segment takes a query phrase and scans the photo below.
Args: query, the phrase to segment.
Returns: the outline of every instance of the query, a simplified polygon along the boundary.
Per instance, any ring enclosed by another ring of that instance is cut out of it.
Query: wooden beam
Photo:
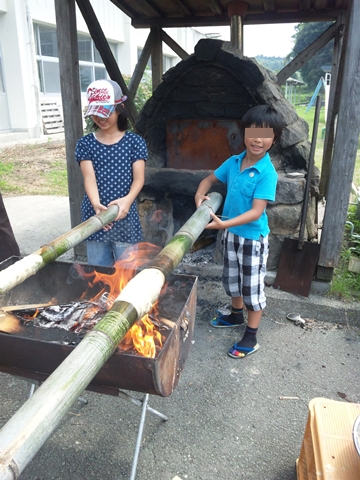
[[[334,37],[339,27],[335,22],[312,43],[299,54],[287,65],[277,74],[277,81],[278,85],[284,84],[288,78],[292,76],[292,74],[301,69],[303,65],[307,62]]]
[[[276,11],[275,0],[263,0],[264,10],[267,12],[274,12]]]
[[[84,193],[83,180],[81,171],[74,159],[74,154],[77,140],[83,136],[83,128],[79,68],[76,19],[75,0],[55,0],[55,10],[57,29],[57,37],[59,57],[60,83],[63,107],[67,170],[68,176],[68,185],[70,208],[71,227],[73,228],[81,223],[81,204]]]
[[[161,40],[169,46],[182,60],[186,60],[190,55],[176,42],[163,30],[160,31],[161,36]]]
[[[129,6],[127,2],[120,0],[110,0],[113,4],[121,10],[128,16],[131,18],[136,18],[139,16],[136,11]]]
[[[309,10],[311,7],[311,0],[300,0],[299,3],[299,10],[303,11],[305,10]]]
[[[314,9],[317,10],[326,9],[328,5],[328,0],[314,0]]]
[[[129,84],[129,98],[133,99],[135,97],[138,86],[141,80],[145,70],[147,64],[154,47],[157,38],[157,34],[155,30],[151,30],[146,41],[140,57],[138,61]]]
[[[194,14],[191,8],[184,1],[180,0],[175,0],[176,5],[178,6],[179,10],[182,14],[186,16],[190,16],[194,15]]]
[[[315,22],[336,21],[339,15],[346,12],[346,8],[342,9],[310,10],[300,10],[292,12],[270,12],[248,13],[244,20],[244,25],[271,24],[310,22]],[[146,18],[132,18],[132,26],[135,28],[149,28],[156,26],[163,28],[181,27],[214,26],[229,26],[229,18],[227,14],[215,16],[180,17]]]
[[[136,2],[147,16],[152,15],[158,16],[161,17],[164,15],[164,11],[163,13],[152,0],[136,0]]]
[[[224,12],[221,6],[218,1],[219,0],[209,0],[207,3],[210,8],[215,15],[222,15]]]
[[[136,120],[137,114],[136,108],[132,100],[118,65],[114,57],[94,11],[89,0],[76,0],[78,6],[88,27],[90,34],[100,54],[109,75],[111,79],[117,82],[120,86],[124,94],[129,97],[126,105],[130,121],[134,125]]]
[[[335,132],[335,120],[339,108],[341,87],[343,76],[344,66],[343,62],[346,57],[341,55],[343,40],[344,17],[341,17],[338,22],[340,28],[334,38],[334,45],[332,58],[331,77],[330,89],[327,113],[325,136],[324,143],[320,182],[319,189],[319,195],[322,199],[326,194],[330,172],[333,147]],[[343,48],[346,48],[345,43]]]
[[[161,33],[160,28],[156,27],[152,27],[151,31],[155,31],[156,35],[154,46],[151,59],[152,59],[152,88],[154,92],[162,80],[163,70],[163,59],[162,48]]]
[[[351,189],[355,165],[360,129],[360,101],[360,37],[358,33],[358,20],[360,16],[360,1],[352,1],[349,5],[346,27],[348,38],[346,48],[343,48],[344,62],[344,76],[340,96],[340,106],[338,116],[333,157],[322,232],[320,254],[318,265],[322,268],[319,274],[323,274],[326,269],[333,269],[337,264],[340,257]]]

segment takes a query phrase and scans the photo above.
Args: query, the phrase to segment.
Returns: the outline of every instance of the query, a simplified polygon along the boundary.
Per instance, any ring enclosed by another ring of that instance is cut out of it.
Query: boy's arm
[[[213,221],[207,225],[206,229],[223,229],[246,224],[254,221],[259,219],[266,207],[268,202],[267,200],[255,199],[254,198],[251,209],[238,216],[228,220],[223,221],[213,213],[209,212],[213,220]]]
[[[220,181],[216,177],[212,172],[211,174],[203,179],[200,183],[198,187],[197,191],[195,195],[195,200],[196,208],[198,208],[205,200],[209,200],[209,198],[207,194],[213,185]]]
[[[132,163],[133,177],[133,181],[130,188],[129,193],[125,196],[121,198],[111,201],[109,205],[117,204],[119,208],[119,212],[115,220],[116,221],[122,219],[126,217],[132,204],[141,190],[144,184],[145,180],[145,160],[140,159]]]

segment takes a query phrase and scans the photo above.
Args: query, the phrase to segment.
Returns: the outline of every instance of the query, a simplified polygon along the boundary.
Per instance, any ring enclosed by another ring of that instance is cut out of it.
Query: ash
[[[180,264],[180,268],[182,264],[183,265],[194,266],[201,265],[205,265],[213,262],[213,258],[215,249],[215,243],[206,248],[201,249],[196,251],[187,253],[183,258],[182,262]]]

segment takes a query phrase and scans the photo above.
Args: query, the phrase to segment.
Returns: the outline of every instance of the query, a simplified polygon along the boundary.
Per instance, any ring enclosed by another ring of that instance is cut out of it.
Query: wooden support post
[[[100,54],[110,78],[119,84],[124,94],[128,97],[128,101],[126,103],[126,107],[129,114],[129,119],[133,126],[134,125],[137,117],[137,111],[134,103],[130,95],[118,65],[114,57],[104,34],[89,0],[76,0],[79,8],[83,16],[96,47]]]
[[[154,92],[162,80],[163,68],[162,42],[160,28],[158,27],[152,27],[150,30],[156,32],[156,38],[151,59],[152,59],[152,88]]]
[[[331,169],[323,227],[321,238],[321,244],[317,275],[319,279],[327,280],[332,277],[332,273],[340,257],[351,189],[355,165],[360,128],[360,101],[360,37],[358,33],[358,20],[360,16],[360,1],[349,2],[346,26],[348,39],[346,48],[343,48],[344,62],[344,75],[340,95],[340,102],[335,139],[334,152]]]
[[[233,0],[227,4],[227,8],[230,19],[230,23],[231,41],[232,45],[240,51],[241,55],[243,55],[243,21],[245,17],[248,8],[248,4],[240,0]]]
[[[320,197],[325,197],[329,178],[335,132],[335,119],[338,112],[340,100],[340,95],[343,73],[345,55],[341,55],[343,41],[343,29],[345,20],[343,15],[341,15],[337,22],[340,27],[337,31],[334,40],[334,46],[332,60],[331,76],[330,91],[325,134],[321,172],[320,184],[319,188],[320,192]],[[344,48],[346,48],[346,41],[344,41]]]
[[[57,36],[59,56],[60,84],[62,97],[64,121],[66,154],[68,179],[68,184],[70,207],[71,227],[73,228],[81,222],[81,203],[84,193],[83,180],[81,172],[75,160],[74,153],[77,140],[83,135],[83,129],[81,105],[77,35],[75,8],[75,0],[55,0],[55,8],[57,28]],[[80,250],[75,249],[75,253]]]
[[[136,66],[129,84],[129,98],[133,99],[135,97],[138,86],[141,80],[145,70],[148,61],[155,44],[157,36],[155,30],[151,30],[149,34]]]

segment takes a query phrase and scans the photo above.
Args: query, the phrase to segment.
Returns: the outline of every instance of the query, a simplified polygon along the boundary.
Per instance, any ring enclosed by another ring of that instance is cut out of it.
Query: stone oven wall
[[[277,269],[282,243],[285,237],[297,238],[299,229],[307,169],[310,148],[307,123],[298,117],[292,105],[284,98],[273,74],[257,64],[255,60],[240,56],[239,51],[228,42],[204,38],[196,45],[194,54],[165,73],[162,82],[144,107],[137,121],[136,131],[146,139],[150,155],[147,162],[145,186],[139,197],[139,209],[145,240],[163,246],[195,210],[194,197],[199,182],[213,170],[214,164],[205,169],[203,159],[199,158],[201,149],[194,147],[185,163],[187,168],[168,168],[170,153],[167,149],[168,124],[174,120],[227,121],[238,122],[247,110],[258,104],[269,104],[281,113],[286,125],[279,145],[274,145],[270,152],[271,159],[279,175],[276,199],[267,209],[271,231],[270,238],[270,254],[268,264],[268,269]],[[316,235],[315,214],[315,202],[311,203],[307,225],[308,241]],[[240,153],[244,147],[234,131],[230,142],[233,153]],[[311,194],[316,197],[319,177],[317,169],[313,174]],[[225,196],[225,190],[221,185],[217,190]],[[302,174],[294,177],[294,172]],[[225,161],[228,155],[219,162]]]

